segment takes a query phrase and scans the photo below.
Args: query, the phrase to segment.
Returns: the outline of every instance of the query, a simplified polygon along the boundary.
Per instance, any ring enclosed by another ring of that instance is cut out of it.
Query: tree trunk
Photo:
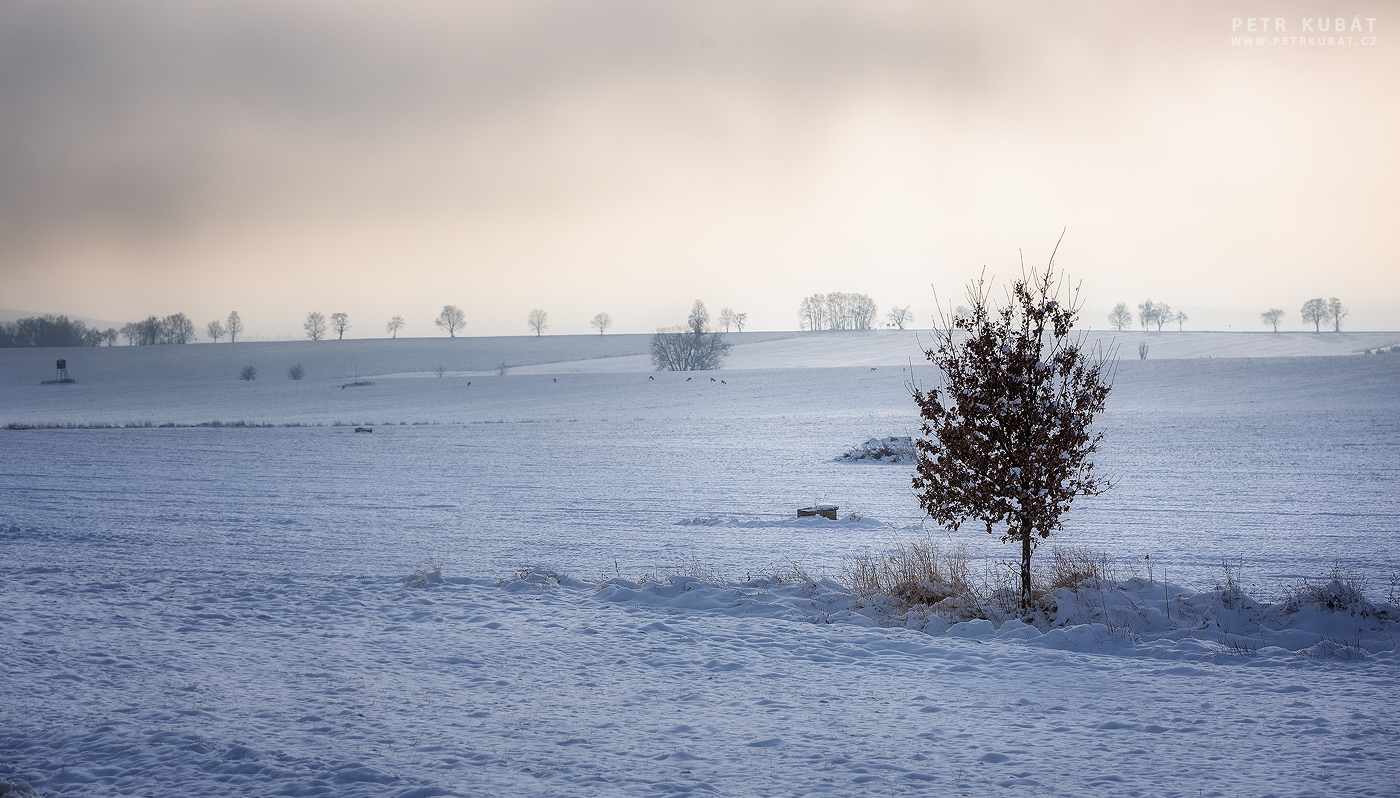
[[[1021,606],[1023,610],[1029,610],[1031,601],[1031,529],[1023,527],[1022,532],[1021,591]]]

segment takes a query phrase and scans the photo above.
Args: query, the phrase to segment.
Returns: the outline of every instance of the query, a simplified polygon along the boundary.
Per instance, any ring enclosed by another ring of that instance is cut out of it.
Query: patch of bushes
[[[961,542],[946,551],[927,537],[914,541],[897,540],[882,552],[867,550],[844,560],[840,581],[852,594],[867,600],[884,603],[893,612],[935,608],[954,620],[998,620],[1019,613],[1019,567],[1017,563],[983,561],[980,570],[973,566],[973,557],[966,543]],[[1062,588],[1074,591],[1102,589],[1116,584],[1117,572],[1106,555],[1082,548],[1052,547],[1049,558],[1037,559],[1032,570],[1032,612],[1055,613],[1054,593]]]
[[[1285,607],[1291,613],[1307,608],[1347,613],[1364,617],[1375,615],[1376,607],[1364,596],[1367,583],[1365,577],[1343,574],[1340,563],[1335,563],[1321,579],[1311,580],[1305,577],[1285,589]]]

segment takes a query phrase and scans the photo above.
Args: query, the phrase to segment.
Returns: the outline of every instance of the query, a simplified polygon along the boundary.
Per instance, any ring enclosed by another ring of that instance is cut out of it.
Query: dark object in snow
[[[355,433],[372,433],[373,429],[370,427],[356,427],[354,430]]]
[[[557,383],[557,378],[553,378],[552,381],[552,382]]]
[[[917,456],[912,437],[908,436],[888,436],[881,438],[871,438],[864,443],[854,447],[833,461],[838,462],[857,462],[891,464],[913,464]]]
[[[648,377],[649,381],[654,381],[654,376],[649,375]]]
[[[343,384],[341,389],[343,390],[347,387],[356,387],[369,386],[375,384],[371,381],[365,380],[361,380],[345,384]]]
[[[65,359],[58,359],[57,362],[58,379],[50,382],[45,384],[56,383],[71,383],[75,381],[69,377]]]
[[[820,504],[813,507],[801,508],[797,510],[797,518],[820,516],[832,520],[837,520],[837,514],[840,507],[836,505]]]

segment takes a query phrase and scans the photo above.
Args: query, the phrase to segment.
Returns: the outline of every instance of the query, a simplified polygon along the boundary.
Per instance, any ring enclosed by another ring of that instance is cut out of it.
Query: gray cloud
[[[541,150],[565,145],[594,108],[619,135],[707,136],[710,117],[749,116],[799,149],[848,97],[889,90],[944,104],[955,117],[1003,101],[1009,76],[1018,76],[1018,96],[1037,85],[1026,64],[1040,48],[1021,31],[1029,21],[918,3],[668,3],[616,1],[444,4],[226,3],[172,4],[145,2],[8,4],[0,17],[0,226],[10,252],[83,232],[156,239],[208,224],[237,224],[240,217],[326,209],[383,195],[430,201],[444,192],[468,203],[530,187],[496,185],[529,173]]]

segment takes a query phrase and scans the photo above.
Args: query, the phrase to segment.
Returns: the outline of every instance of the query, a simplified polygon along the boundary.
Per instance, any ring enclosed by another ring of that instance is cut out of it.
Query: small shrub
[[[1242,558],[1234,563],[1222,559],[1221,565],[1224,578],[1223,585],[1219,580],[1215,586],[1215,591],[1218,595],[1222,606],[1228,609],[1233,609],[1244,602],[1248,597],[1239,581],[1239,575],[1242,568]]]
[[[305,373],[303,366],[301,364],[297,364],[289,368],[288,373],[288,377],[293,380],[300,380],[304,377]]]
[[[437,365],[433,370],[437,377],[443,377],[447,369],[444,365]]]
[[[244,367],[240,372],[240,379],[244,381],[251,381],[257,379],[258,370],[253,366],[249,365]]]
[[[1285,605],[1288,612],[1296,612],[1307,606],[1334,612],[1344,612],[1365,617],[1375,614],[1376,608],[1365,596],[1367,581],[1365,577],[1342,573],[1341,564],[1336,562],[1320,580],[1311,580],[1304,578],[1285,590]]]
[[[498,376],[503,376],[507,375],[510,368],[512,368],[504,361],[500,361],[495,368],[495,371]]]
[[[534,568],[522,565],[510,578],[498,580],[498,587],[505,587],[515,582],[527,582],[540,589],[560,586],[570,581],[569,574],[545,568]]]
[[[400,579],[400,583],[412,587],[426,587],[431,584],[440,584],[444,581],[443,566],[443,561],[427,556],[413,573]]]

